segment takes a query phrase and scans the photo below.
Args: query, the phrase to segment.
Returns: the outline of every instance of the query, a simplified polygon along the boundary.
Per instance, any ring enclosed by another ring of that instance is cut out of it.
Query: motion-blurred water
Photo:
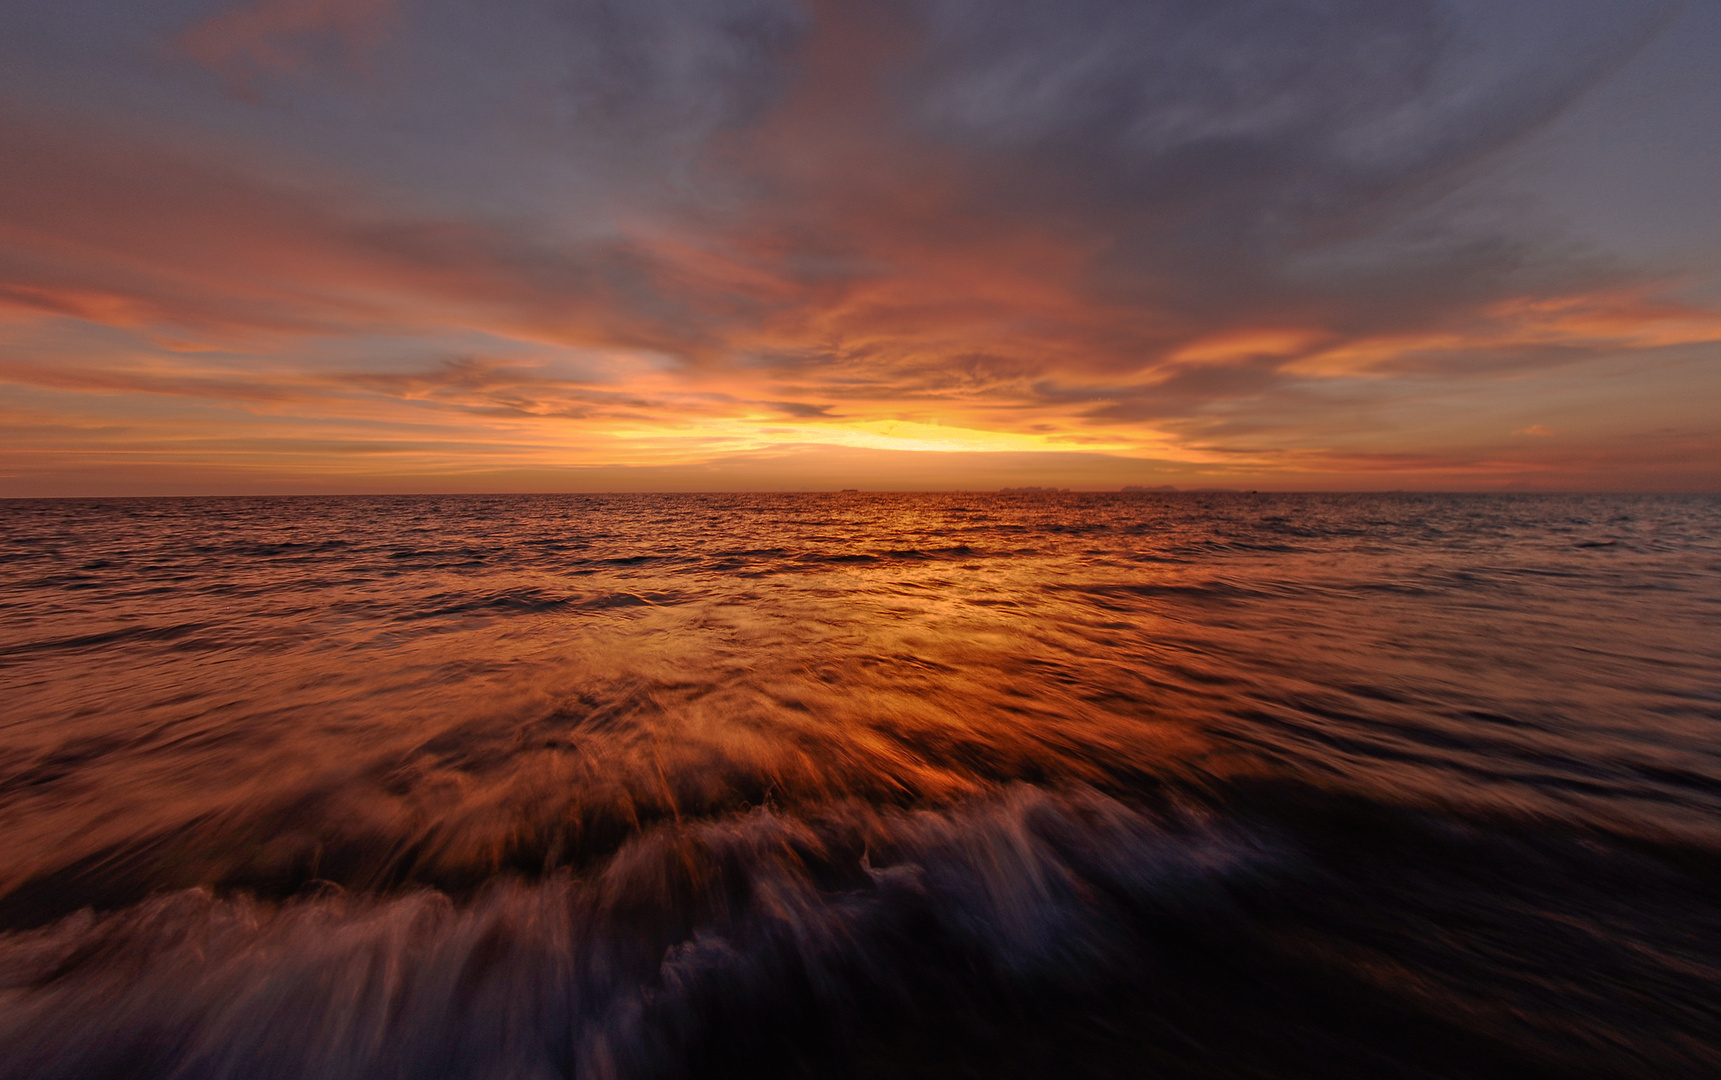
[[[132,500],[0,502],[0,1074],[7,1077],[1342,1076],[1721,1076],[1721,499],[1666,497],[849,494],[835,495]]]

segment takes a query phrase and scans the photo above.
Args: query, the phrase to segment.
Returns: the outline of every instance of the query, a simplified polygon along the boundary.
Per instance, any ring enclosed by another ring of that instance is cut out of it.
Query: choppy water
[[[1707,498],[961,494],[49,501],[0,505],[0,1077],[1344,1076],[1721,1076],[1721,500]]]

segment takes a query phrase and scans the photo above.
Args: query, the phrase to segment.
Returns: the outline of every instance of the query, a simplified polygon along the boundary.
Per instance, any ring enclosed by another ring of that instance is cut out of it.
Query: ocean
[[[1028,492],[57,500],[0,502],[0,1070],[3,1078],[1105,1077],[1721,1077],[1721,499],[1705,497]]]

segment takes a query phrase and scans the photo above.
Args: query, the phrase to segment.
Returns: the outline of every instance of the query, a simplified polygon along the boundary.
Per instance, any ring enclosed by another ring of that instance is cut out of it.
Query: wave
[[[1125,975],[1141,953],[1133,926],[1145,913],[1211,910],[1238,876],[1256,873],[1274,857],[1261,843],[1194,818],[1158,819],[1089,791],[1058,795],[1019,786],[991,800],[947,811],[881,812],[856,803],[810,819],[765,810],[646,832],[588,877],[501,882],[465,905],[430,890],[389,897],[350,895],[334,887],[278,905],[196,889],[159,896],[115,914],[80,913],[35,931],[0,936],[0,1076],[34,1078],[125,1076],[656,1076],[696,1074],[714,1051],[768,1061],[784,1038],[832,1039],[840,1028],[865,1029],[879,1012],[947,1009],[950,1003]]]
[[[465,898],[429,889],[363,894],[322,882],[281,903],[193,888],[0,936],[0,1078],[60,1078],[890,1076],[1612,1077],[1713,1075],[1721,1063],[1716,1004],[1716,851],[1551,832],[1532,820],[1433,818],[1308,789],[1239,788],[1226,815],[1184,804],[1145,810],[1084,787],[1058,792],[1017,784],[945,809],[883,809],[858,800],[790,813],[772,807],[649,828],[582,873],[497,879]]]

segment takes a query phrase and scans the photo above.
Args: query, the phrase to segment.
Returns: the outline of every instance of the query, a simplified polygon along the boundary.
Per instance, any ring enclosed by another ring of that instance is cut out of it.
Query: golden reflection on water
[[[1411,798],[1560,806],[1620,818],[1654,795],[1558,773],[1611,737],[1611,754],[1689,770],[1693,747],[1633,734],[1636,715],[1676,732],[1714,646],[1691,632],[1691,598],[1618,586],[1617,575],[1675,575],[1702,547],[1670,556],[1640,538],[1674,536],[1708,505],[1650,504],[1648,514],[1576,519],[1567,506],[1124,497],[828,496],[101,504],[77,532],[48,538],[53,554],[14,563],[16,654],[1,670],[12,717],[4,736],[16,783],[7,789],[0,892],[55,872],[110,873],[154,886],[335,877],[350,885],[479,879],[502,866],[530,871],[602,854],[640,826],[754,806],[832,802],[939,805],[1016,780],[1130,792],[1170,782],[1190,792],[1242,770],[1296,767]]]
[[[945,803],[1015,778],[1105,784],[1121,764],[1149,772],[1182,769],[1212,753],[1209,741],[1153,709],[1139,674],[1124,666],[1077,662],[1094,643],[1151,627],[1094,626],[1066,611],[997,603],[1024,585],[974,567],[974,584],[950,581],[951,567],[906,567],[877,582],[852,569],[771,586],[767,603],[758,582],[691,602],[619,604],[602,587],[580,591],[606,605],[590,611],[453,616],[428,629],[357,632],[340,642],[297,627],[285,648],[215,650],[152,672],[113,666],[37,688],[31,712],[66,718],[53,732],[61,755],[80,754],[76,780],[42,786],[5,843],[15,880],[128,844],[195,846],[164,861],[191,881],[308,872],[321,847],[385,855],[368,875],[443,878],[483,872],[523,858],[575,859],[583,833],[599,833],[606,851],[618,829],[749,805],[850,799],[897,804]],[[512,580],[503,592],[545,591],[546,581]],[[123,727],[109,710],[124,701]]]

